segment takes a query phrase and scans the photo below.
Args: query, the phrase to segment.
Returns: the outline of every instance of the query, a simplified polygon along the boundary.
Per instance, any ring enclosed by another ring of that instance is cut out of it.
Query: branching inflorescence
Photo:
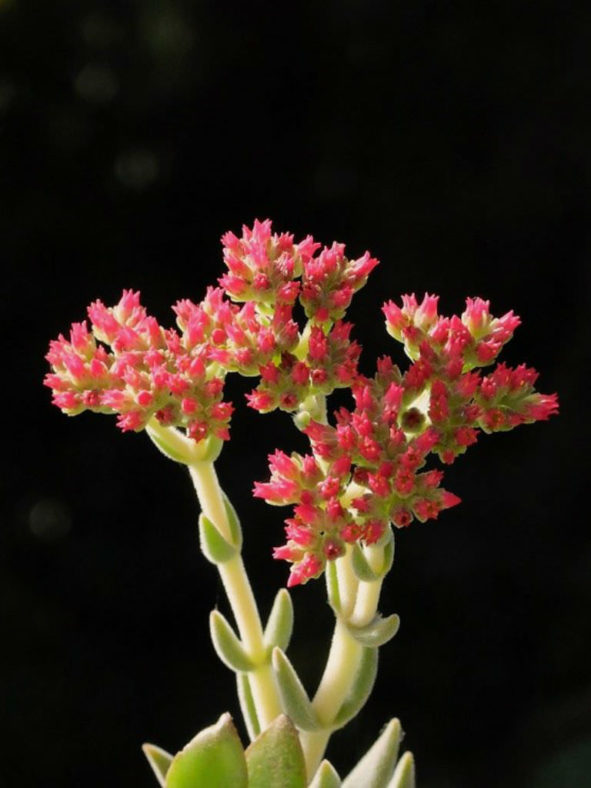
[[[333,565],[342,567],[329,578],[329,597],[339,621],[366,625],[376,613],[377,598],[360,614],[362,587],[379,563],[372,548],[384,551],[392,537],[390,523],[399,528],[438,517],[440,512],[459,503],[459,497],[441,487],[444,464],[450,464],[483,434],[549,418],[559,409],[556,394],[542,395],[533,388],[538,374],[523,364],[513,369],[495,361],[521,321],[511,312],[495,318],[482,298],[468,298],[461,316],[438,315],[438,297],[426,294],[420,303],[413,295],[403,295],[401,306],[389,300],[383,307],[388,333],[403,346],[410,363],[403,371],[388,357],[379,358],[374,376],[363,375],[358,368],[361,346],[351,338],[352,325],[343,320],[353,297],[379,262],[368,254],[349,260],[341,243],[323,248],[309,236],[295,244],[292,234],[273,234],[269,219],[244,228],[241,239],[229,231],[222,238],[226,272],[198,304],[186,299],[175,303],[176,328],[164,329],[141,305],[138,292],[124,291],[119,303],[110,309],[98,300],[88,307],[88,323],[74,323],[68,336],[52,341],[47,358],[53,370],[44,381],[53,391],[53,402],[68,415],[89,411],[115,414],[121,430],[146,431],[166,453],[190,466],[204,512],[230,545],[233,539],[218,489],[216,510],[203,469],[216,458],[228,434],[233,405],[223,399],[225,376],[231,372],[260,379],[247,398],[248,405],[264,414],[278,408],[293,414],[293,421],[311,442],[308,454],[277,450],[269,457],[271,480],[255,484],[254,495],[272,504],[294,506],[286,522],[286,544],[275,549],[274,556],[291,562],[288,586],[304,583]],[[339,387],[351,390],[353,402],[327,418],[326,397]],[[257,612],[253,635],[236,614],[243,643],[251,639],[251,652],[262,651]],[[323,722],[327,730],[337,727],[334,709]],[[352,561],[356,580],[348,584],[345,564]],[[383,564],[373,579],[387,572]],[[315,710],[322,717],[322,697]],[[304,313],[303,326],[295,317]],[[275,713],[271,701],[267,717]]]

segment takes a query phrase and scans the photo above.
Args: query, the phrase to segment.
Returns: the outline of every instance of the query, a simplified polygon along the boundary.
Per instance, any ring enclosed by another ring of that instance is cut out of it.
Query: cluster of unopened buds
[[[52,368],[44,382],[53,390],[53,402],[69,416],[88,411],[116,414],[119,427],[125,431],[145,430],[165,452],[191,466],[204,514],[216,518],[198,462],[214,461],[229,433],[234,405],[224,399],[224,382],[229,372],[259,379],[246,398],[249,406],[264,414],[278,408],[291,414],[296,427],[308,437],[310,448],[307,454],[277,450],[269,458],[270,480],[255,483],[254,495],[274,505],[294,507],[286,522],[286,543],[275,549],[274,556],[292,563],[287,586],[298,585],[318,576],[334,561],[387,544],[392,529],[437,518],[440,512],[461,502],[456,495],[442,487],[443,469],[485,434],[548,418],[559,410],[556,394],[544,395],[534,389],[537,373],[523,364],[513,369],[495,361],[521,321],[512,311],[494,318],[487,300],[468,298],[462,315],[439,315],[437,295],[402,295],[401,305],[389,300],[383,307],[387,332],[403,346],[409,362],[403,370],[388,356],[378,359],[373,377],[359,372],[360,348],[344,318],[352,299],[379,262],[367,252],[356,260],[347,257],[343,243],[323,248],[309,236],[296,243],[292,234],[274,234],[269,219],[244,228],[240,238],[228,231],[222,239],[226,271],[200,302],[181,300],[174,305],[176,328],[164,328],[141,306],[139,293],[127,289],[114,307],[95,300],[88,308],[88,322],[74,323],[69,334],[51,342],[47,358]],[[327,416],[326,399],[337,388],[351,390],[351,404]],[[218,507],[216,525],[229,545],[232,540]],[[249,641],[239,622],[243,643]]]

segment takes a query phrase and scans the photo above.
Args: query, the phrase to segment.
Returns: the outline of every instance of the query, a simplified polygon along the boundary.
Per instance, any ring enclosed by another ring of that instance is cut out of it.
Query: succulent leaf
[[[245,751],[248,773],[248,788],[268,788],[273,785],[282,788],[306,788],[306,767],[302,748],[297,731],[290,719],[284,715],[280,715]]]
[[[393,776],[387,788],[415,788],[415,768],[413,755],[409,752],[405,752],[400,759],[397,765]]]
[[[210,613],[210,632],[212,641],[217,654],[221,661],[232,670],[238,672],[246,672],[253,669],[254,664],[246,652],[240,640],[227,620],[219,611],[215,610]]]
[[[265,630],[264,637],[265,645],[269,648],[278,647],[284,650],[288,647],[292,634],[294,617],[293,606],[289,592],[285,589],[280,589],[275,598],[273,605]]]
[[[400,723],[398,719],[392,719],[372,746],[357,764],[343,782],[343,788],[390,788],[390,780],[394,771],[400,742],[402,734]]]
[[[202,512],[199,517],[199,526],[200,544],[202,552],[209,561],[214,564],[218,564],[226,562],[236,555],[238,551],[236,547],[229,543],[220,533],[212,522]]]
[[[148,424],[146,429],[152,441],[159,450],[169,459],[184,464],[188,464],[191,459],[188,451],[186,454],[182,452],[181,443],[176,447],[170,442],[165,441],[162,435],[152,430]]]
[[[308,788],[339,788],[342,784],[338,774],[332,765],[328,760],[323,760],[315,774],[313,779]]]
[[[233,505],[225,493],[223,495],[223,499],[233,545],[238,553],[242,547],[242,530],[239,518]]]
[[[283,709],[300,730],[311,731],[316,731],[322,728],[308,695],[292,665],[280,648],[274,648],[272,658],[273,667]]]
[[[227,788],[247,788],[248,782],[246,762],[241,742],[229,714],[225,713],[219,719],[217,723],[201,731],[174,757],[167,774],[165,784],[166,788]]]
[[[351,554],[353,571],[359,580],[366,582],[373,582],[377,580],[381,577],[381,573],[373,570],[364,554],[362,549],[359,544],[355,543],[353,546]]]
[[[166,775],[170,767],[173,757],[163,749],[155,745],[149,744],[143,744],[142,749],[160,785],[165,786]]]
[[[398,631],[400,624],[400,618],[396,613],[384,618],[378,613],[370,623],[362,627],[356,627],[347,623],[349,633],[360,643],[365,646],[371,648],[378,648],[386,643],[395,636]]]

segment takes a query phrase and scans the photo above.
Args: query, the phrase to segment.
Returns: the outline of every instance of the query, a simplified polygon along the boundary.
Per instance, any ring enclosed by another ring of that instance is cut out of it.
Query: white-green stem
[[[309,779],[314,774],[323,757],[332,732],[332,725],[354,682],[364,648],[350,633],[347,624],[362,626],[372,621],[376,614],[382,581],[360,582],[354,573],[351,564],[351,550],[337,562],[337,573],[341,606],[341,615],[337,614],[334,631],[329,654],[325,669],[312,705],[325,729],[315,732],[302,732],[301,739]],[[383,548],[377,548],[365,554],[373,569],[381,566],[380,553],[383,561]]]
[[[363,627],[370,623],[376,615],[383,579],[381,575],[383,569],[384,559],[384,548],[380,546],[372,545],[364,548],[364,555],[370,567],[379,577],[379,579],[371,582],[360,581],[358,584],[354,607],[349,619],[349,623],[357,627]]]
[[[257,667],[249,673],[249,680],[260,726],[263,731],[282,711],[270,664],[265,652],[262,624],[254,596],[241,556],[238,552],[234,557],[224,563],[216,564],[233,613],[242,642],[251,659]],[[213,463],[209,461],[196,461],[188,466],[203,513],[212,522],[227,541],[232,541],[231,531],[222,494]]]
[[[260,727],[264,729],[282,712],[269,658],[266,657],[261,619],[241,556],[238,552],[227,562],[216,564],[230,604],[243,645],[257,667],[249,673],[249,681]],[[181,462],[188,467],[202,511],[218,530],[225,540],[232,543],[233,539],[223,495],[214,466],[214,460],[221,448],[221,442],[214,438],[196,443],[176,429],[164,426],[153,417],[147,426],[147,432],[158,448],[171,459]]]

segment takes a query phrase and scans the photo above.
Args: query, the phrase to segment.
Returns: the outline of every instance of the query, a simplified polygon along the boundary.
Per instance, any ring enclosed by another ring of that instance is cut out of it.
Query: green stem
[[[370,623],[376,614],[383,581],[382,573],[384,561],[384,547],[372,545],[364,548],[365,557],[368,563],[375,573],[380,575],[379,579],[372,581],[359,581],[354,606],[349,619],[349,623],[357,627],[361,627]]]
[[[257,667],[248,674],[259,723],[263,731],[282,712],[268,656],[264,645],[262,624],[254,596],[241,556],[238,552],[233,558],[217,566],[242,642],[250,657]],[[213,463],[197,461],[188,466],[203,513],[212,522],[227,541],[232,541],[231,533],[221,488],[219,484]]]
[[[269,656],[266,652],[260,615],[241,555],[237,554],[229,560],[216,565],[230,604],[242,642],[249,656],[257,667],[247,673],[260,728],[264,730],[281,712],[279,697],[275,685]],[[234,543],[222,492],[213,463],[221,449],[221,441],[212,437],[197,443],[177,429],[161,425],[154,417],[147,426],[149,436],[159,449],[170,458],[187,465],[203,512],[227,542]]]
[[[300,737],[306,763],[307,773],[310,780],[317,769],[324,755],[328,742],[333,731],[331,725],[349,691],[360,660],[363,648],[349,633],[343,623],[337,617],[327,664],[320,684],[313,702],[313,706],[325,728],[314,732],[301,732]]]
[[[370,622],[376,615],[382,581],[360,582],[354,573],[351,564],[351,550],[337,562],[337,572],[341,610],[336,616],[335,626],[329,654],[324,672],[312,705],[325,728],[321,731],[300,733],[309,779],[314,774],[323,756],[333,730],[332,725],[354,682],[364,648],[350,633],[347,626],[348,622],[359,627]],[[378,550],[383,555],[383,550],[379,547],[367,559],[377,566],[379,562]]]

